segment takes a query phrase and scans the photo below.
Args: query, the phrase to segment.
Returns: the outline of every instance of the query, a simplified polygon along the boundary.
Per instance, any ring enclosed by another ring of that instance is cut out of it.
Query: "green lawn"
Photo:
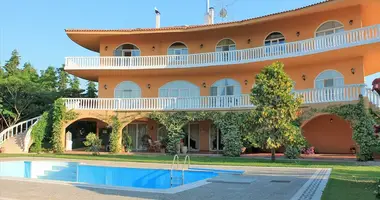
[[[288,167],[307,167],[311,168],[322,167],[332,168],[333,170],[329,181],[322,197],[323,200],[368,200],[375,199],[374,192],[376,188],[376,180],[380,180],[380,166],[359,166],[353,162],[338,162],[318,161],[320,162],[302,161],[279,160],[274,163],[268,160],[254,158],[240,158],[218,157],[201,157],[191,156],[191,163],[200,165],[204,164],[219,165],[250,166]],[[38,155],[34,154],[13,155],[5,154],[0,154],[0,157],[39,157],[62,158],[74,159],[95,160],[120,161],[125,162],[140,162],[163,163],[171,163],[173,156],[151,156],[135,155],[131,156],[125,155],[102,155],[98,156],[84,155],[73,155],[65,154],[61,155],[49,154],[42,154]]]

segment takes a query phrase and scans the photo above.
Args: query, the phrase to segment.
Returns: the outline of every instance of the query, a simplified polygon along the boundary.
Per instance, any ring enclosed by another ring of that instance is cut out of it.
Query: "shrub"
[[[301,149],[302,154],[310,155],[315,154],[315,149],[312,145],[312,147],[305,147]]]
[[[132,146],[133,142],[132,141],[132,137],[127,133],[129,132],[124,131],[123,134],[123,145],[125,149],[126,152],[128,152],[132,151]]]
[[[121,144],[119,138],[119,133],[121,125],[119,120],[117,116],[112,116],[111,119],[111,123],[112,131],[110,135],[110,149],[109,149],[111,153],[119,153],[121,150]]]
[[[34,142],[30,148],[30,152],[39,153],[42,151],[42,144],[45,137],[46,136],[48,135],[51,130],[52,123],[50,119],[49,112],[44,112],[42,116],[38,122],[33,126],[31,134],[32,141]]]
[[[97,135],[93,133],[89,133],[86,137],[86,140],[83,142],[86,147],[88,147],[87,150],[88,151],[93,152],[93,155],[98,155],[101,153],[99,153],[101,146],[101,144],[102,140],[98,138],[98,136]]]
[[[295,159],[299,158],[300,154],[300,149],[297,147],[291,146],[287,146],[286,149],[285,153],[283,154],[287,157],[285,158],[291,159]]]

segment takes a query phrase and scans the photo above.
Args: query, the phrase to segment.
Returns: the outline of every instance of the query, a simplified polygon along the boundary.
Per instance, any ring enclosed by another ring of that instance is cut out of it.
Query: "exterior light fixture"
[[[106,91],[108,87],[107,84],[104,84],[104,88]]]
[[[200,45],[201,50],[204,46],[203,44],[200,44]]]
[[[147,88],[150,89],[151,88],[151,84],[147,84]]]
[[[353,20],[350,20],[349,23],[351,26],[353,24]]]
[[[152,49],[152,51],[155,51],[155,46],[153,46]]]
[[[303,73],[302,78],[305,82],[306,78],[306,75],[304,74]]]
[[[296,33],[297,37],[301,36],[300,35],[300,32],[298,30]]]
[[[246,86],[248,84],[248,80],[246,80],[244,82]]]
[[[203,81],[202,85],[205,89],[206,87],[206,83],[204,82]]]
[[[355,74],[356,71],[355,68],[351,68],[351,73],[354,74]]]
[[[249,45],[251,43],[251,39],[248,39],[247,42]]]
[[[109,50],[108,49],[108,46],[105,46],[105,51]]]

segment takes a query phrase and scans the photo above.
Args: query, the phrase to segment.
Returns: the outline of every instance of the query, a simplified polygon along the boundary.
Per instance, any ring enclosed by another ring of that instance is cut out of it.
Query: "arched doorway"
[[[354,140],[352,139],[353,131],[350,125],[350,123],[335,115],[329,114],[317,116],[306,123],[302,128],[304,136],[310,145],[314,147],[317,153],[340,153],[338,154],[347,153],[351,153],[351,148],[355,146]]]
[[[85,141],[86,137],[89,133],[95,133],[101,140],[102,138],[102,150],[106,150],[109,143],[109,134],[110,134],[112,130],[108,126],[108,124],[101,120],[94,118],[84,118],[77,120],[66,127],[65,132],[65,148],[67,151],[74,150],[85,150],[85,145],[82,143]]]

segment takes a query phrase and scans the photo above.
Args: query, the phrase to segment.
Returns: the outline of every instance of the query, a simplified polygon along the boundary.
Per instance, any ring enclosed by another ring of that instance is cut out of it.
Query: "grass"
[[[191,164],[206,165],[206,164],[213,165],[248,166],[288,167],[298,167],[317,168],[324,167],[333,169],[331,176],[322,197],[323,200],[336,200],[340,199],[349,200],[366,200],[375,199],[374,191],[376,190],[376,183],[380,178],[380,166],[359,166],[356,162],[351,162],[305,161],[279,160],[274,163],[268,160],[255,158],[241,158],[219,157],[203,157],[191,156]],[[102,155],[98,156],[63,154],[59,155],[53,154],[24,154],[20,155],[4,154],[0,154],[0,157],[38,157],[61,158],[71,159],[92,160],[100,160],[126,162],[137,162],[160,163],[172,163],[172,156],[153,155],[155,156],[141,155]]]

